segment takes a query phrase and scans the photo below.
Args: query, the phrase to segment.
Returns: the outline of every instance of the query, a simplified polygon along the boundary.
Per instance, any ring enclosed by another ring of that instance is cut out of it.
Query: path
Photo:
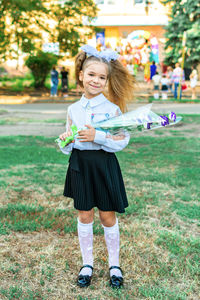
[[[55,137],[57,136],[65,130],[65,122],[67,109],[70,103],[62,104],[42,103],[38,104],[33,104],[9,105],[0,105],[0,119],[1,121],[5,120],[7,124],[3,125],[0,126],[0,136],[17,135],[31,135]],[[153,111],[158,112],[163,114],[167,114],[171,111],[173,111],[180,115],[183,114],[200,114],[200,104],[174,103],[154,103],[152,109]],[[146,104],[147,103],[133,103],[129,105],[128,109],[131,110]],[[199,130],[196,134],[194,129],[194,136],[200,136]],[[189,129],[193,128],[191,124]],[[180,129],[184,131],[184,127]],[[9,122],[13,124],[8,124]]]
[[[46,113],[58,115],[61,114],[65,114],[67,110],[67,107],[72,103],[54,103],[56,104],[50,103],[36,103],[32,104],[10,105],[0,105],[0,110],[6,110],[9,112],[14,112],[39,113],[48,114]],[[158,102],[160,103],[153,103],[153,109],[156,113],[156,111],[163,112],[165,113],[173,110],[181,114],[200,114],[200,103],[193,104],[193,103],[173,103],[168,102],[166,103],[162,103]],[[133,103],[128,106],[129,110],[136,108],[143,105],[144,105],[148,104],[146,103],[140,102],[142,103]]]

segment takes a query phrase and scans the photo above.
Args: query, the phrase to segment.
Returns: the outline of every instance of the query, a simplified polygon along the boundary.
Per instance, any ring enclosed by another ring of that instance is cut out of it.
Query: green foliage
[[[75,55],[80,45],[84,43],[94,30],[93,27],[87,25],[87,21],[83,23],[83,17],[86,20],[91,20],[97,15],[97,7],[93,0],[56,1],[38,0],[31,0],[27,1],[21,0],[0,0],[0,57],[4,59],[11,58],[18,59],[22,53],[33,53],[42,48],[43,40],[42,32],[45,32],[49,34],[49,42],[59,42],[61,51]],[[52,28],[49,24],[56,24],[52,31]]]
[[[167,41],[165,46],[166,54],[165,63],[168,65],[172,65],[176,63],[180,59],[182,52],[182,41],[183,33],[185,30],[187,34],[186,49],[186,62],[185,67],[191,67],[191,65],[196,66],[200,61],[200,34],[199,36],[200,28],[200,9],[199,0],[189,0],[185,1],[179,0],[176,1],[172,0],[165,0],[161,3],[171,5],[170,19],[169,23],[166,27],[166,35]]]
[[[56,64],[58,57],[53,54],[49,53],[45,53],[41,51],[40,51],[35,55],[30,55],[26,61],[26,65],[32,72],[35,82],[35,86],[36,88],[40,87],[44,87],[44,84],[47,76],[52,68],[52,66]]]
[[[11,91],[18,92],[23,91],[24,90],[23,81],[24,80],[17,79],[14,85],[11,86]]]
[[[38,40],[42,40],[41,30],[48,31],[47,27],[46,27],[44,22],[45,16],[48,12],[47,8],[45,6],[46,1],[40,0],[32,0],[28,1],[20,0],[1,0],[0,3],[1,7],[0,14],[0,55],[5,59],[9,57],[12,58],[18,58],[21,52],[29,53],[36,48]]]
[[[26,73],[23,77],[19,76],[8,76],[8,75],[0,77],[1,86],[8,91],[17,92],[21,92],[28,88],[30,92],[34,86],[34,78],[31,72],[30,73]],[[0,120],[0,124],[4,124],[4,120]],[[12,122],[11,120],[7,122]]]
[[[86,43],[87,39],[91,36],[95,29],[89,25],[88,21],[90,21],[96,17],[97,13],[97,7],[94,0],[67,0],[65,1],[58,1],[58,3],[54,2],[55,3],[51,6],[51,10],[57,23],[56,30],[57,41],[59,42],[61,52],[68,52],[73,56],[77,54],[79,46]],[[55,36],[52,36],[52,41],[55,41]]]

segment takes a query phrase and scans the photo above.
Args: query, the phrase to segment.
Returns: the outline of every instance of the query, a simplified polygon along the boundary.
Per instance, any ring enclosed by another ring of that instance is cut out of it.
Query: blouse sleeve
[[[101,145],[101,149],[108,152],[116,152],[120,151],[125,148],[128,144],[130,139],[130,136],[128,132],[124,130],[122,130],[116,135],[112,135],[103,131],[97,130],[96,130],[94,142],[100,145]],[[122,114],[119,108],[118,108],[115,114],[117,116],[121,114]]]
[[[71,143],[69,144],[63,148],[61,146],[60,149],[63,153],[67,155],[70,154],[74,146],[74,143]],[[70,116],[70,111],[68,108],[67,116],[66,127],[66,131],[71,131],[72,120]]]

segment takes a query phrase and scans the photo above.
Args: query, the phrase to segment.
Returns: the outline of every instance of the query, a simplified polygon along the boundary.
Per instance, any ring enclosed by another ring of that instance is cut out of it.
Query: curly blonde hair
[[[112,60],[109,62],[102,58],[94,56],[87,57],[85,52],[81,51],[76,57],[75,62],[75,75],[77,83],[83,88],[83,84],[79,77],[80,71],[84,71],[87,66],[89,62],[101,62],[107,65],[108,69],[108,87],[107,98],[112,102],[119,106],[122,112],[126,112],[126,106],[129,101],[133,100],[134,94],[134,84],[135,82],[133,77],[125,67],[117,60]]]

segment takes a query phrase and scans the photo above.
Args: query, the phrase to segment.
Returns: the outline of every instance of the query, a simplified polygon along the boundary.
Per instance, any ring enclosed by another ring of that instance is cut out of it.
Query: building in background
[[[92,25],[98,27],[99,31],[96,36],[96,37],[89,41],[90,44],[100,49],[103,47],[115,49],[123,55],[127,55],[131,47],[131,53],[135,55],[135,61],[145,65],[148,59],[150,62],[154,60],[158,63],[162,63],[164,52],[164,41],[165,43],[164,34],[164,26],[168,24],[167,7],[162,5],[159,0],[145,1],[147,0],[95,0],[95,1],[99,9],[98,17],[92,23]]]

